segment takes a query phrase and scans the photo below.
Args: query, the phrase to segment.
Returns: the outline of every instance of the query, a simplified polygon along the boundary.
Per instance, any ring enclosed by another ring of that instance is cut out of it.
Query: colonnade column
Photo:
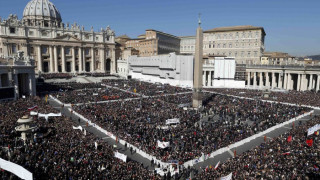
[[[55,69],[54,67],[54,72],[56,72],[57,74],[58,70],[58,59],[57,46],[54,46],[54,65]]]
[[[53,51],[52,53],[53,49],[52,46],[49,46],[49,50],[50,60],[50,71],[48,72],[52,72],[50,73],[54,72],[54,62],[53,57],[54,59],[53,55]]]
[[[255,88],[257,85],[256,72],[252,72],[254,73],[254,77],[253,82],[254,80],[253,85]]]
[[[111,62],[111,73],[116,73],[116,65],[115,52],[115,48],[112,48],[112,52],[110,53],[112,53]]]
[[[76,71],[76,59],[75,61],[76,58],[75,47],[72,47],[72,67],[71,72],[75,73]]]
[[[261,71],[259,74],[260,78],[259,76],[259,85],[261,89],[263,86],[263,73]]]
[[[248,72],[247,79],[247,86],[249,87],[251,84],[250,80],[251,82],[251,72]]]
[[[313,80],[313,74],[310,74],[309,81],[308,91],[309,90],[313,89],[312,88],[313,82],[312,78]]]
[[[90,67],[91,72],[94,72],[95,68],[95,51],[93,47],[92,46],[91,53],[91,69]]]
[[[301,90],[303,91],[307,90],[307,83],[306,74],[302,74],[301,77]]]
[[[206,71],[203,71],[203,79],[202,77],[203,82],[203,86],[205,86],[206,78],[205,77]]]
[[[65,47],[63,46],[61,46],[61,50],[62,62],[62,67],[61,65],[62,69],[62,72],[65,73],[66,72],[65,63],[66,65],[65,58]]]
[[[286,73],[284,73],[284,77],[285,75],[284,80],[284,89],[287,89],[288,85],[288,74]]]
[[[272,88],[275,88],[276,86],[276,81],[275,72],[272,72]]]
[[[319,91],[319,87],[320,79],[319,80],[320,76],[318,73],[317,77],[316,90],[317,91]],[[0,82],[1,84],[1,80]]]
[[[283,78],[282,80],[283,76],[282,78],[281,73],[279,73],[278,78],[278,88],[282,89],[283,87]]]
[[[266,79],[265,87],[266,85],[266,87],[270,87],[269,74],[269,72],[267,72],[265,73]]]
[[[209,87],[213,86],[211,85],[212,83],[212,72],[210,70],[209,72],[208,85]]]
[[[300,91],[301,89],[301,74],[298,74],[298,78],[297,87],[297,91]]]
[[[38,45],[37,48],[37,57],[38,61],[37,66],[38,72],[41,71],[42,72],[43,71],[42,68],[42,58],[41,49],[41,45]]]

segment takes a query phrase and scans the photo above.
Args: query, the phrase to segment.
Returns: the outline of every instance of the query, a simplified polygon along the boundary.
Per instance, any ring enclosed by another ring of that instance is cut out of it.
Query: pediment
[[[76,37],[69,34],[64,34],[66,35],[59,36],[54,39],[66,41],[79,41],[81,40]]]

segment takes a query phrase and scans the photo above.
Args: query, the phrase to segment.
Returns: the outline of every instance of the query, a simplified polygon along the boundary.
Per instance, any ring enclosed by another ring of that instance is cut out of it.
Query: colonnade
[[[202,77],[203,82],[203,86],[206,87],[211,87],[213,85],[212,82],[214,78],[213,79],[214,75],[214,71],[208,70],[204,70],[203,73],[203,79]]]
[[[320,74],[314,71],[307,72],[305,71],[273,71],[249,70],[249,72],[247,68],[247,86],[256,88],[260,88],[267,87],[273,89],[277,88],[281,89],[292,90],[302,91],[309,90],[313,90],[318,91],[320,87]]]

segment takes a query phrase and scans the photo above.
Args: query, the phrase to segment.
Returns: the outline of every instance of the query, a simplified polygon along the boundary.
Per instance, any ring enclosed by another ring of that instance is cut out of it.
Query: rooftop
[[[224,27],[220,27],[211,29],[204,31],[204,33],[213,32],[220,32],[237,31],[254,30],[262,30],[265,35],[266,35],[266,34],[263,27],[259,27],[248,25],[245,25],[241,26],[236,26]]]

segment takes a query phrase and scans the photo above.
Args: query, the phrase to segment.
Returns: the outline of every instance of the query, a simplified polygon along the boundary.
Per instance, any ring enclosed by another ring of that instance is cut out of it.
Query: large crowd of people
[[[50,118],[48,122],[43,119],[34,118],[34,122],[37,127],[33,132],[34,136],[24,143],[19,137],[20,135],[15,130],[17,120],[22,116],[28,114],[27,108],[31,106],[35,106],[39,107],[35,110],[40,113],[57,112],[42,100],[35,98],[31,99],[22,99],[13,102],[1,103],[0,108],[1,112],[0,116],[1,128],[0,148],[1,158],[5,159],[22,166],[33,173],[33,177],[35,180],[44,178],[49,179],[142,179],[161,179],[153,171],[149,171],[140,163],[133,161],[124,162],[114,157],[114,149],[98,138],[88,132],[85,135],[82,131],[71,128],[78,125],[66,117],[58,117]],[[17,179],[14,175],[5,171],[0,171],[0,177],[3,179]]]
[[[289,106],[276,103],[269,103],[260,101],[234,98],[222,95],[215,95],[202,111],[206,114],[213,114],[214,116],[209,123],[199,123],[200,119],[200,112],[193,110],[186,110],[174,104],[166,102],[158,98],[145,98],[138,100],[123,101],[101,104],[91,104],[74,107],[76,111],[92,121],[123,139],[164,161],[173,160],[177,160],[184,162],[198,157],[203,153],[207,154],[257,133],[297,116],[309,110],[308,108]],[[177,126],[170,126],[166,125],[166,120],[177,118],[181,121]],[[170,142],[170,147],[163,149],[157,147],[157,140]]]
[[[173,94],[187,92],[191,92],[191,89],[187,89],[179,87],[172,86],[168,84],[152,83],[134,80],[126,80],[120,79],[122,80],[116,79],[105,79],[101,82],[109,86],[116,87],[120,88],[125,90],[134,91],[137,93],[147,96],[152,96],[164,94]]]
[[[72,75],[68,73],[50,73],[46,74],[41,74],[41,76],[45,79],[71,79],[72,77]]]
[[[233,89],[217,88],[215,89],[206,89],[206,90],[219,93],[245,97],[254,98],[277,101],[278,102],[283,102],[301,105],[307,105],[311,106],[320,107],[320,94],[319,92],[311,91],[297,91],[293,90],[287,91],[271,91],[269,95],[269,97],[264,97],[265,91],[261,90],[247,89]]]
[[[122,91],[117,89],[105,87],[104,88],[88,89],[73,90],[69,90],[64,92],[58,92],[51,94],[54,96],[64,103],[68,104],[85,103],[114,100],[123,99],[133,98],[138,97],[137,95],[131,92]]]
[[[204,106],[198,110],[189,107],[192,103],[192,95],[191,90],[164,84],[156,84],[134,80],[113,80],[109,79],[99,83],[78,83],[74,82],[50,83],[37,87],[38,93],[52,95],[64,103],[79,104],[73,106],[73,110],[103,128],[113,133],[117,138],[122,139],[164,162],[177,161],[181,164],[187,161],[198,158],[202,155],[210,153],[258,133],[278,124],[289,120],[311,110],[307,107],[286,105],[276,102],[284,102],[319,106],[320,95],[313,92],[271,92],[269,98],[263,98],[263,91],[242,89],[205,89],[210,92],[203,93]],[[72,126],[79,125],[65,116],[51,118],[47,121],[33,116],[37,127],[33,132],[33,136],[25,143],[20,138],[20,134],[13,129],[18,125],[16,121],[24,115],[30,113],[27,109],[36,106],[39,113],[55,113],[59,112],[37,97],[9,102],[0,103],[0,132],[1,158],[11,161],[24,167],[33,173],[35,179],[46,177],[50,179],[161,179],[154,172],[146,169],[142,164],[131,160],[123,162],[114,157],[114,148],[88,132],[85,136],[81,130],[73,130]],[[233,173],[234,179],[285,179],[289,177],[293,179],[303,179],[303,177],[319,177],[318,148],[318,137],[314,135],[306,137],[306,129],[320,122],[320,116],[297,128],[285,135],[264,143],[250,151],[244,153],[224,162],[217,168],[208,167],[197,173],[195,179],[215,179]],[[16,179],[13,175],[4,171],[0,171],[0,177],[4,179]],[[169,146],[164,148],[158,146],[158,141],[169,142]],[[181,173],[185,173],[184,179],[189,177],[189,169],[181,169]],[[243,99],[225,95],[225,94],[252,98],[254,99]],[[306,145],[306,139],[313,139],[313,146]],[[258,99],[267,99],[275,101],[274,103],[261,101]],[[167,120],[178,120],[179,121],[168,125]],[[292,142],[288,142],[287,137],[292,135]],[[101,103],[93,102],[108,101]]]
[[[306,179],[320,179],[320,170],[319,172],[320,164],[319,158],[320,152],[320,143],[318,135],[307,136],[308,128],[320,123],[320,117],[315,117],[305,124],[301,124],[283,135],[272,140],[270,140],[253,149],[226,161],[222,163],[216,168],[214,168],[216,164],[210,165],[209,167],[203,168],[201,172],[198,173],[194,179],[198,180],[207,179],[217,179],[226,176],[232,172],[233,179],[293,179],[301,180]]]

